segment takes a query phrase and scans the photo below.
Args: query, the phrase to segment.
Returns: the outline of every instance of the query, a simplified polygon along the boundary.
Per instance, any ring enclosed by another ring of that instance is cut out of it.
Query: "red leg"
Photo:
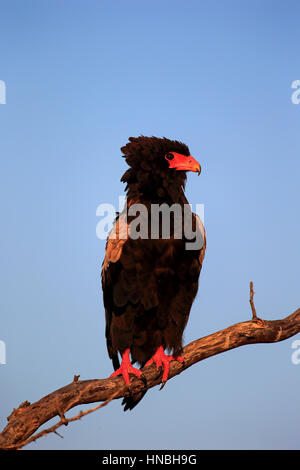
[[[164,351],[163,346],[159,346],[157,350],[153,356],[144,366],[148,366],[154,363],[156,364],[157,368],[162,367],[163,368],[162,385],[161,389],[165,384],[168,379],[169,371],[169,365],[170,361],[175,360],[181,362],[179,363],[183,363],[184,361],[183,357],[179,356],[175,357],[171,355],[166,355]]]
[[[122,360],[121,365],[114,373],[112,373],[110,377],[114,377],[120,375],[122,375],[126,384],[129,385],[130,381],[129,376],[129,374],[133,374],[138,377],[142,377],[142,372],[138,369],[133,367],[131,363],[129,355],[130,354],[130,350],[129,348],[124,351],[124,352],[122,356]]]

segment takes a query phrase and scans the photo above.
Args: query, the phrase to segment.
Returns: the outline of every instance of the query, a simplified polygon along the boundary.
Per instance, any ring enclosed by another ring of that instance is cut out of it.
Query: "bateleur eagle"
[[[142,371],[132,366],[136,362],[142,367],[155,363],[157,367],[162,367],[162,386],[168,378],[170,360],[184,361],[181,356],[183,332],[188,320],[190,310],[198,289],[198,280],[204,258],[206,246],[205,232],[199,217],[190,212],[192,224],[192,233],[200,233],[202,241],[200,245],[187,249],[187,242],[191,242],[191,237],[184,229],[184,216],[179,222],[182,233],[181,237],[177,236],[175,215],[170,218],[170,232],[168,237],[164,236],[161,217],[156,237],[151,236],[151,209],[153,205],[167,204],[169,208],[174,204],[178,205],[183,216],[185,207],[190,207],[184,193],[187,170],[200,173],[201,168],[198,162],[191,156],[188,148],[184,143],[163,138],[141,136],[136,138],[130,136],[128,144],[121,148],[129,168],[120,179],[126,184],[127,202],[122,213],[118,214],[107,240],[105,256],[102,267],[102,283],[106,322],[106,337],[108,353],[112,361],[115,371],[111,376],[122,375],[128,386],[130,373],[142,378]],[[147,210],[145,223],[147,228],[146,236],[130,237],[130,225],[136,218],[130,214],[130,207],[135,204],[142,204]],[[131,409],[139,402],[146,392],[144,391],[123,399],[124,410]],[[119,353],[122,359],[120,365]],[[171,354],[165,354],[165,350]]]

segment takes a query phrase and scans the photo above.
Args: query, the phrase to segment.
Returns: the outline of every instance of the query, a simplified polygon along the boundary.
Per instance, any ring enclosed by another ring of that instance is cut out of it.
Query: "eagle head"
[[[178,200],[180,190],[185,184],[187,170],[199,173],[200,175],[201,169],[200,165],[190,154],[189,148],[184,143],[166,138],[149,137],[141,136],[139,137],[130,137],[128,142],[121,150],[130,168],[122,176],[121,181],[128,183],[126,188],[128,196],[163,200],[170,200],[174,202]]]

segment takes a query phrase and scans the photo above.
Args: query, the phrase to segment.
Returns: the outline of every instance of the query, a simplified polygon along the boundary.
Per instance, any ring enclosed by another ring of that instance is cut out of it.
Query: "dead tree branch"
[[[130,390],[125,386],[122,377],[117,377],[104,379],[78,380],[78,376],[74,376],[73,382],[51,393],[32,404],[27,401],[22,403],[7,419],[8,423],[0,434],[0,449],[18,449],[42,436],[57,430],[60,426],[64,425],[98,409],[111,401],[145,389],[143,381],[135,377],[131,379]],[[184,348],[183,353],[184,363],[173,361],[170,364],[169,378],[176,376],[194,364],[210,357],[241,346],[256,343],[273,343],[287,339],[300,332],[300,308],[287,317],[280,320],[267,321],[257,318],[253,301],[253,283],[250,287],[250,300],[253,316],[252,320],[235,324],[217,332],[192,342]],[[155,365],[143,368],[143,374],[146,379],[148,389],[160,384],[161,376]],[[66,418],[65,413],[75,406],[97,402],[105,402],[71,418]],[[40,427],[57,415],[61,419],[52,427],[34,434]]]

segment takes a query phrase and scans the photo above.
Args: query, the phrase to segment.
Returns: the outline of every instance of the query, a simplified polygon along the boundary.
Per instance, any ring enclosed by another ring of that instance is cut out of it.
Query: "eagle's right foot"
[[[143,377],[142,372],[138,369],[133,367],[131,363],[129,355],[130,354],[130,350],[129,348],[124,351],[124,352],[122,356],[122,361],[120,367],[113,373],[112,373],[110,377],[114,377],[120,375],[122,375],[126,385],[130,385],[130,381],[129,374],[133,374],[139,378],[143,379]]]
[[[166,355],[164,351],[163,346],[159,346],[155,353],[152,357],[144,366],[148,366],[154,363],[155,363],[157,368],[162,367],[163,371],[162,378],[162,386],[161,384],[160,390],[163,388],[168,379],[169,373],[169,365],[171,361],[177,361],[181,363],[185,363],[183,357],[179,356]]]

